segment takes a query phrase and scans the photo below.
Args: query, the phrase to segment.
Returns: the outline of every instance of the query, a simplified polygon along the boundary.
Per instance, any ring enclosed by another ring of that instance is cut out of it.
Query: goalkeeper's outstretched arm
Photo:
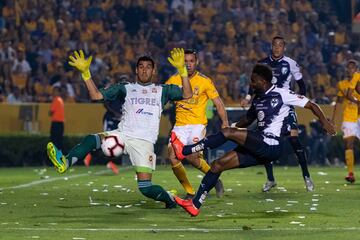
[[[92,56],[86,59],[82,50],[78,50],[80,51],[74,51],[74,56],[70,55],[69,58],[70,59],[69,64],[70,65],[77,69],[81,74],[81,76],[84,81],[87,88],[88,89],[91,100],[100,100],[104,99],[102,94],[98,89],[92,79],[91,80],[90,65],[92,60]]]

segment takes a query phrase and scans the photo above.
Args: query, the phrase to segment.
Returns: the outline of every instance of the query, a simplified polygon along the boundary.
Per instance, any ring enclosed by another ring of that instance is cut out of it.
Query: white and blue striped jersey
[[[290,58],[286,56],[284,56],[278,60],[274,60],[271,56],[268,56],[268,57],[261,60],[257,63],[268,65],[272,70],[273,76],[272,82],[276,87],[281,88],[290,89],[290,84],[293,78],[297,81],[302,79],[302,74],[300,70],[300,66],[297,63],[297,62]]]
[[[255,95],[250,108],[247,113],[247,118],[253,120],[257,119],[257,128],[263,135],[278,138],[281,134],[281,130],[284,124],[284,119],[288,116],[292,106],[304,107],[308,103],[309,99],[302,95],[298,95],[291,91],[286,89],[276,87],[273,85],[270,89],[263,94],[259,95],[260,94]],[[273,145],[278,144],[276,140],[275,142],[267,144]]]

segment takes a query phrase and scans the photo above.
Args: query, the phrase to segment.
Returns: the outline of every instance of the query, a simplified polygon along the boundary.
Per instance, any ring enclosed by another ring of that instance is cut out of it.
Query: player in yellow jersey
[[[221,127],[223,128],[228,127],[228,119],[225,107],[211,79],[198,71],[197,70],[198,60],[196,51],[192,50],[185,50],[185,62],[188,72],[193,93],[193,98],[186,100],[176,101],[176,121],[173,130],[181,141],[185,144],[194,144],[205,137],[207,120],[206,115],[206,107],[208,99],[212,100],[217,110],[217,112],[222,122]],[[195,192],[187,177],[185,169],[181,161],[177,159],[170,143],[168,147],[169,152],[168,156],[172,165],[173,172],[187,193],[187,198],[190,198],[194,196]],[[196,153],[187,157],[187,160],[195,167],[204,173],[208,172],[210,168],[208,164],[204,159],[202,153]],[[168,79],[166,84],[173,84],[181,86],[181,79],[178,73]],[[219,181],[216,188],[218,198],[223,194],[223,189],[221,181]]]
[[[354,142],[357,136],[359,139],[358,115],[359,96],[354,90],[356,86],[356,83],[352,83],[352,80],[355,74],[356,70],[356,62],[350,60],[347,65],[347,73],[349,78],[339,82],[337,87],[338,89],[337,99],[332,118],[333,122],[337,113],[338,106],[342,101],[344,106],[343,115],[342,130],[344,135],[343,136],[345,144],[345,159],[348,171],[348,175],[344,178],[351,183],[355,182],[354,171]]]

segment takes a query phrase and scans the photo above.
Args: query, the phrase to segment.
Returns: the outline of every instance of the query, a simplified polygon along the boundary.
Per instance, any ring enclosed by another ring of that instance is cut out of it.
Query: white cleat
[[[271,188],[273,188],[277,185],[275,181],[269,181],[269,180],[263,185],[262,190],[263,192],[267,192],[271,190]]]
[[[311,178],[309,177],[305,177],[304,179],[306,188],[308,192],[310,192],[314,191],[314,184]]]

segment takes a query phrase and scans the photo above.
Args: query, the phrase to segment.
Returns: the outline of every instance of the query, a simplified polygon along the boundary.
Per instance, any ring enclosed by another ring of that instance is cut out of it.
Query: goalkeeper
[[[47,153],[49,158],[52,162],[59,173],[63,173],[80,159],[81,161],[92,149],[99,149],[103,138],[108,135],[117,135],[124,143],[125,147],[124,152],[128,154],[131,162],[135,169],[137,177],[139,191],[146,197],[165,203],[166,208],[174,208],[176,205],[173,198],[160,185],[153,185],[151,181],[152,177],[152,173],[155,169],[156,163],[156,156],[154,152],[154,145],[158,136],[161,113],[165,104],[170,100],[174,100],[188,99],[192,97],[192,93],[184,60],[184,50],[176,48],[171,51],[171,55],[168,59],[171,64],[176,67],[182,79],[182,88],[175,85],[156,85],[151,82],[155,74],[155,64],[153,59],[149,56],[142,56],[137,61],[135,72],[136,74],[136,79],[135,83],[119,83],[111,86],[105,89],[98,89],[91,78],[90,67],[92,56],[86,59],[82,50],[74,52],[74,55],[69,57],[69,64],[78,70],[88,90],[91,100],[102,100],[109,101],[118,99],[123,101],[122,111],[123,113],[121,122],[116,130],[100,133],[87,135],[80,143],[70,150],[69,154],[65,156],[51,141],[47,146]]]

